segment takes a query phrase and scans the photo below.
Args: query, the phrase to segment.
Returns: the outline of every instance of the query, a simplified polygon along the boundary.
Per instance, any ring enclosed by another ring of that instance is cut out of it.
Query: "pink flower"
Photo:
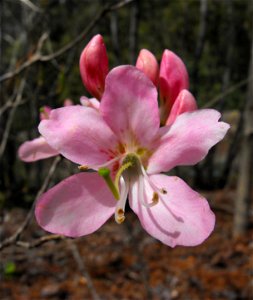
[[[83,83],[86,88],[95,98],[100,99],[103,93],[104,89],[105,78],[108,72],[108,59],[105,45],[102,37],[99,33],[98,35],[94,36],[88,44],[84,49],[80,57],[80,70],[81,76]]]
[[[18,150],[18,155],[19,159],[25,162],[32,162],[51,157],[56,156],[60,153],[59,152],[51,147],[46,141],[44,137],[40,136],[40,137],[34,139],[30,141],[27,141],[22,144],[21,145]],[[40,111],[40,120],[44,120],[49,119],[49,115],[52,109],[48,106],[44,106]],[[64,106],[68,106],[73,105],[73,104],[72,100],[68,99],[67,98],[64,102]]]
[[[185,93],[179,97],[180,91],[189,89],[189,80],[186,68],[183,62],[176,54],[169,50],[164,50],[162,57],[160,69],[159,71],[159,65],[154,55],[148,49],[142,49],[139,54],[136,63],[136,67],[144,73],[153,83],[159,89],[160,95],[160,116],[161,124],[171,124],[172,120],[174,121],[178,115],[189,110],[190,111],[197,110],[197,105],[193,96],[186,95]],[[95,99],[100,100],[103,94],[105,85],[105,79],[109,70],[109,66],[107,53],[103,38],[99,33],[93,37],[84,49],[80,57],[80,71],[83,83],[86,88],[95,98],[83,100],[84,106],[93,106]],[[100,103],[96,103],[96,108]]]
[[[78,106],[60,108],[52,111],[48,120],[43,120],[39,126],[39,131],[50,145],[68,159],[80,165],[81,170],[91,169],[99,172],[83,172],[72,176],[64,180],[41,196],[36,205],[36,218],[41,227],[50,232],[72,237],[84,236],[97,230],[114,214],[117,223],[122,223],[125,218],[125,205],[128,196],[130,206],[138,216],[143,227],[148,233],[165,244],[173,247],[177,245],[192,246],[199,244],[208,237],[214,228],[215,217],[206,200],[191,188],[179,177],[162,175],[161,172],[167,172],[176,166],[195,164],[204,158],[211,147],[221,140],[227,132],[229,125],[223,122],[219,122],[220,114],[216,110],[208,109],[184,113],[178,116],[172,125],[159,128],[160,122],[156,88],[144,73],[131,66],[120,66],[112,70],[106,78],[105,87],[99,110],[88,107]]]

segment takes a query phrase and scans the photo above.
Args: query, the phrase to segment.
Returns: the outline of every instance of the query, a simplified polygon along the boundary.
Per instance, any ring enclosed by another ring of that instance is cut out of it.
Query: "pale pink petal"
[[[138,216],[144,229],[152,236],[167,245],[173,247],[177,245],[188,246],[195,246],[201,244],[210,234],[213,231],[215,223],[215,217],[209,206],[207,201],[199,194],[191,189],[184,181],[177,177],[171,177],[164,175],[154,175],[149,178],[156,186],[164,189],[167,193],[160,196],[159,203],[149,208],[142,205],[138,198],[138,182],[135,183],[130,194],[130,206]],[[150,201],[152,199],[153,191],[150,187],[146,186],[146,201]]]
[[[149,146],[153,138],[157,133],[160,124],[157,97],[157,90],[150,80],[146,77],[144,73],[132,66],[121,66],[113,69],[106,78],[105,90],[100,105],[100,112],[107,123],[115,133],[123,142],[132,143],[136,141],[143,146]]]
[[[171,108],[175,100],[179,93],[183,89],[188,89],[189,85],[189,80],[187,71],[185,65],[181,59],[176,54],[171,51],[166,49],[163,54],[160,67],[159,81],[160,87],[160,95],[162,100],[169,109]]]
[[[113,152],[117,146],[117,139],[113,133],[96,110],[92,108],[76,105],[61,108],[54,110],[50,113],[50,119],[42,121],[39,126],[39,131],[45,138],[49,144],[60,152],[63,156],[76,163],[92,167],[94,165],[99,165],[114,157],[115,153]]]
[[[59,154],[59,152],[49,146],[45,139],[42,137],[40,137],[33,140],[24,142],[19,148],[18,151],[18,155],[21,160],[27,162],[33,162],[39,160],[48,158]]]
[[[144,72],[150,79],[154,84],[156,86],[158,85],[159,67],[158,63],[155,57],[150,51],[146,49],[142,49],[139,54],[138,59],[137,57],[136,67],[140,70]]]
[[[189,112],[197,110],[197,104],[195,99],[191,93],[187,90],[182,90],[177,97],[173,105],[168,118],[166,122],[166,125],[170,125],[174,122],[178,115],[179,115],[185,112]]]
[[[38,224],[44,229],[52,233],[59,234],[71,237],[77,237],[89,234],[95,231],[103,225],[111,216],[114,213],[116,202],[104,181],[97,173],[79,173],[64,180],[52,188],[40,197],[36,205],[35,213]]]
[[[220,114],[218,111],[211,109],[204,109],[197,111],[181,114],[171,126],[161,128],[162,136],[156,150],[150,158],[147,172],[150,174],[155,173],[166,172],[176,166],[183,165],[194,165],[205,157],[210,149],[212,147],[225,137],[225,135],[230,126],[227,123],[219,122]]]

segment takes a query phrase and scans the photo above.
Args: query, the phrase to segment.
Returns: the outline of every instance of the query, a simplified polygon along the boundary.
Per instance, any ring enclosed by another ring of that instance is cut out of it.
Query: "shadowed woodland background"
[[[249,0],[138,0],[133,1],[77,0],[4,0],[0,2],[1,26],[1,61],[0,80],[1,84],[0,111],[0,193],[1,275],[0,298],[5,300],[20,299],[212,299],[253,299],[253,281],[252,203],[253,135],[253,2]],[[38,136],[39,108],[45,105],[59,108],[67,97],[78,104],[81,95],[88,95],[81,81],[79,73],[79,55],[92,36],[98,33],[102,34],[106,44],[111,68],[120,64],[135,64],[140,49],[147,48],[160,60],[163,50],[167,48],[178,54],[186,64],[190,77],[190,89],[197,100],[199,107],[213,107],[222,112],[224,120],[232,125],[226,138],[212,150],[204,161],[193,167],[181,167],[173,171],[193,188],[198,190],[208,199],[217,219],[215,231],[207,241],[198,247],[171,249],[150,237],[141,227],[135,215],[129,210],[124,223],[120,226],[111,220],[97,232],[89,236],[74,240],[47,234],[37,226],[33,218],[33,203],[38,195],[64,178],[79,171],[77,166],[61,158],[54,158],[32,163],[24,163],[17,158],[17,149],[21,143]]]

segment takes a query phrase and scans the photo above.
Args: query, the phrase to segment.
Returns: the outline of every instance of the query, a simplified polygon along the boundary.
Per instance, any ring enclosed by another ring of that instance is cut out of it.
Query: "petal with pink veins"
[[[114,134],[104,121],[98,112],[92,108],[75,105],[56,109],[51,112],[49,120],[45,120],[40,123],[39,128],[40,133],[44,136],[47,142],[69,160],[82,165],[86,165],[90,167],[102,164],[114,157],[115,155],[114,151],[118,145],[116,136]]]
[[[102,226],[111,216],[114,213],[116,202],[104,181],[97,173],[79,173],[64,180],[42,195],[36,204],[35,214],[38,224],[44,229],[52,233],[59,234],[71,237],[78,237],[92,233]]]
[[[160,131],[162,135],[158,143],[157,148],[152,155],[149,160],[147,171],[147,173],[151,174],[170,171],[174,166],[185,165],[194,165],[203,159],[207,154],[211,147],[212,147],[225,137],[225,135],[230,126],[227,123],[219,122],[220,116],[221,116],[219,112],[213,109],[205,109],[192,112],[189,112],[179,115],[174,123],[170,126],[162,127]]]
[[[59,154],[60,153],[48,145],[44,137],[38,137],[40,138],[32,139],[34,140],[24,142],[19,148],[18,151],[18,155],[21,160],[27,162],[33,162],[39,160],[44,159],[55,156]]]
[[[143,227],[150,235],[171,247],[175,247],[176,245],[187,246],[195,246],[201,244],[210,234],[213,231],[215,223],[215,216],[212,211],[211,211],[207,201],[201,195],[194,191],[181,179],[177,177],[172,177],[164,175],[151,175],[150,180],[157,186],[163,188],[166,193],[161,196],[157,204],[152,207],[148,208],[141,204],[138,198],[138,182],[135,183],[130,194],[130,205],[133,210],[138,216]],[[150,187],[146,185],[145,188],[147,202],[152,199],[153,191]]]
[[[151,144],[154,137],[157,133],[160,124],[157,97],[157,91],[155,87],[148,77],[146,77],[144,73],[132,66],[120,66],[113,69],[106,78],[105,89],[100,106],[100,111],[104,119],[119,138],[124,142],[128,143],[132,140],[136,140],[143,146],[147,146]]]

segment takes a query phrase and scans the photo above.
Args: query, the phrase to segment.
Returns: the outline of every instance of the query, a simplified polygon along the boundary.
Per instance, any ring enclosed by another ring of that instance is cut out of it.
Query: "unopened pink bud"
[[[160,69],[159,79],[160,97],[161,101],[167,108],[168,112],[169,112],[177,97],[179,93],[182,89],[189,89],[189,80],[188,75],[185,64],[183,62],[176,54],[171,51],[166,49],[163,53]]]
[[[40,108],[40,120],[42,120],[49,119],[49,115],[52,109],[52,108],[48,106],[44,106]]]
[[[70,99],[65,99],[64,102],[64,106],[72,106],[73,105],[73,101]]]
[[[144,72],[151,80],[154,84],[156,86],[158,85],[159,67],[158,63],[154,55],[149,51],[145,49],[142,49],[139,54],[138,59],[137,57],[136,67],[140,70]]]
[[[182,90],[179,94],[174,103],[171,110],[168,118],[166,122],[166,125],[171,125],[176,119],[180,114],[197,110],[197,104],[195,99],[193,95],[187,90]]]
[[[80,71],[82,79],[84,85],[91,95],[92,95],[98,99],[100,99],[103,93],[104,89],[105,82],[105,78],[108,72],[108,59],[105,45],[102,37],[99,33],[98,35],[94,36],[88,44],[84,49],[80,57]]]

